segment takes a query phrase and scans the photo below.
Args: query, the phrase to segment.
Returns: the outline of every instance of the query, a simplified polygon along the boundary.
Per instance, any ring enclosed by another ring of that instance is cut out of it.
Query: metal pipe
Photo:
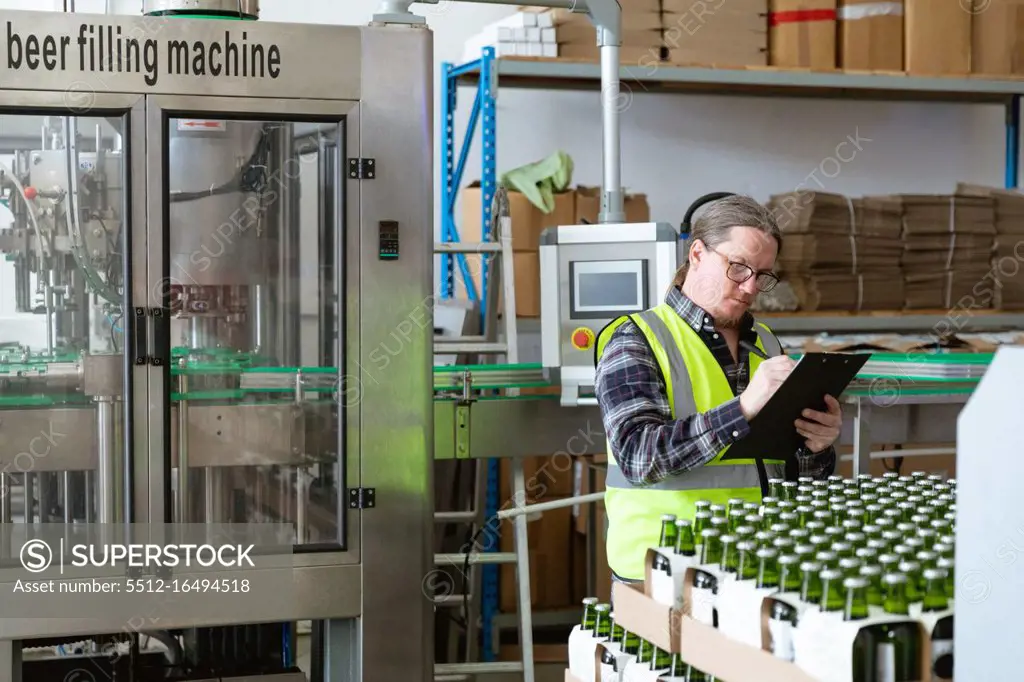
[[[605,492],[599,492],[586,495],[561,499],[553,501],[499,510],[496,515],[500,519],[505,519],[536,512],[548,511],[583,504],[594,503],[604,500]]]
[[[24,475],[23,491],[24,489],[24,519],[26,524],[30,524],[35,523],[34,492],[36,474],[27,471]]]
[[[306,470],[301,468],[296,471],[296,489],[297,493],[296,514],[296,524],[297,544],[304,544],[307,539],[307,494],[308,490]]]
[[[187,393],[188,387],[188,376],[182,373],[179,377],[179,391],[183,397],[178,403],[178,422],[177,426],[178,434],[178,453],[176,511],[175,519],[177,523],[189,523],[191,515],[189,501],[188,423],[189,419],[188,410],[188,400],[184,397]]]
[[[97,407],[98,461],[96,495],[98,502],[98,523],[110,525],[119,521],[118,502],[120,498],[117,449],[115,400],[109,397],[96,397]]]
[[[204,492],[205,512],[205,523],[222,523],[224,508],[224,478],[222,469],[215,467],[205,467],[205,488]]]
[[[62,502],[63,517],[65,525],[74,523],[73,505],[74,495],[73,496],[74,489],[73,472],[65,471],[62,474],[63,481]]]
[[[11,523],[13,519],[12,514],[13,478],[11,474],[7,473],[0,473],[0,494],[2,494],[2,498],[0,498],[0,523]]]
[[[87,471],[83,473],[85,477],[84,486],[84,519],[86,523],[93,523],[95,519],[94,494],[95,476],[93,471]]]
[[[621,99],[620,64],[620,47],[616,44],[606,44],[601,47],[601,79],[604,149],[603,159],[604,167],[604,183],[601,213],[599,217],[599,223],[613,223],[625,221],[621,174],[621,144],[620,115],[624,105]]]

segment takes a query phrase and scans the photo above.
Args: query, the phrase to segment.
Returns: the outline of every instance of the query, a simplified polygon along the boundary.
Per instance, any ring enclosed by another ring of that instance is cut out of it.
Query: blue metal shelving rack
[[[446,62],[441,65],[442,75],[441,117],[443,129],[442,243],[459,243],[460,239],[455,216],[455,204],[479,125],[482,134],[481,217],[481,242],[491,241],[490,226],[491,203],[497,188],[496,141],[496,89],[495,52],[493,48],[485,48],[480,59],[459,66]],[[480,255],[480,291],[476,286],[471,265],[467,262],[464,254],[446,254],[441,256],[441,299],[454,298],[456,269],[463,282],[470,301],[480,301],[482,324],[486,321],[487,277],[490,256]],[[486,563],[482,568],[481,628],[482,632],[481,652],[484,662],[494,661],[492,623],[498,607],[498,566]],[[456,158],[455,114],[460,76],[478,72],[479,78],[466,133]],[[487,526],[497,525],[499,489],[499,465],[497,459],[486,460],[487,473],[484,510]],[[476,549],[492,552],[497,551],[496,543],[490,541],[484,546]],[[484,536],[492,539],[495,534],[488,531]]]

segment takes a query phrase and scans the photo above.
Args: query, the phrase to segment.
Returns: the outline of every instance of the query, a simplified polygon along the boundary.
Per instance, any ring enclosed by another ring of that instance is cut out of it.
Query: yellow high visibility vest
[[[605,503],[607,522],[606,550],[610,568],[620,577],[633,580],[644,580],[644,559],[648,548],[658,546],[662,514],[673,514],[678,518],[694,519],[696,501],[704,499],[714,504],[725,504],[733,498],[760,503],[761,491],[755,460],[722,460],[728,446],[703,467],[674,476],[650,486],[635,486],[628,482],[617,465],[609,443]],[[616,319],[601,331],[597,340],[596,356],[599,361],[614,331],[627,320],[633,321],[643,333],[654,354],[665,382],[674,420],[712,409],[736,397],[719,363],[697,332],[668,305],[663,303],[650,310]],[[755,322],[758,339],[757,346],[770,357],[781,354],[781,346],[766,324]],[[768,476],[782,478],[785,470],[784,460],[764,460]],[[762,360],[752,353],[749,360],[751,377]]]

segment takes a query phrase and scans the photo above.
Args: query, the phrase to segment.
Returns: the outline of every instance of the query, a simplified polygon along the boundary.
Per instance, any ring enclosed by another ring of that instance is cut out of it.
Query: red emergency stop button
[[[24,192],[24,196],[27,200],[32,201],[38,196],[38,192],[35,188],[30,186],[30,187],[25,188]]]
[[[595,339],[594,333],[588,328],[580,327],[573,332],[571,340],[573,347],[579,350],[589,350],[593,346]]]

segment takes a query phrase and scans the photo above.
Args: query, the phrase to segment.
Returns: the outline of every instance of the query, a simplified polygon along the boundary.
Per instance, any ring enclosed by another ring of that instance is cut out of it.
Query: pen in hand
[[[744,340],[739,340],[739,346],[745,350],[756,355],[762,359],[769,360],[768,356],[755,345],[749,342]]]

